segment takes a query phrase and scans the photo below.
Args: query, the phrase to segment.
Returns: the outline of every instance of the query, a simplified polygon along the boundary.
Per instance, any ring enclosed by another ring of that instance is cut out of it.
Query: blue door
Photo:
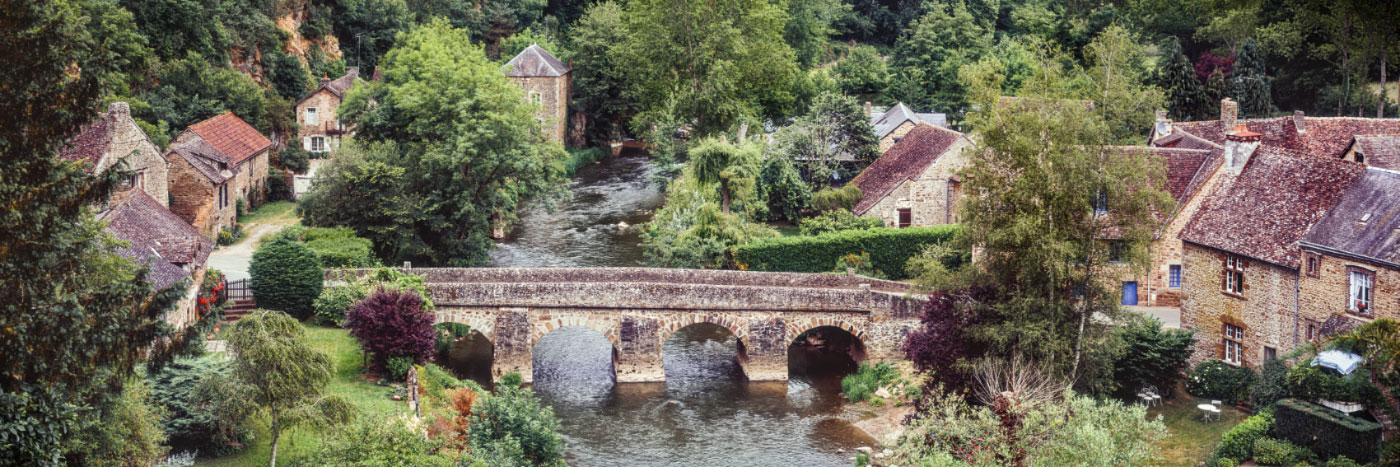
[[[1137,286],[1137,282],[1124,282],[1122,288],[1122,300],[1121,304],[1126,306],[1137,305],[1138,303]]]

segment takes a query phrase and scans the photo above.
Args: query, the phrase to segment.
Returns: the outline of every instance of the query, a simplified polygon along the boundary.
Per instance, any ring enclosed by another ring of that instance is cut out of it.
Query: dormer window
[[[305,112],[305,124],[309,126],[313,126],[318,124],[319,120],[317,110],[316,108],[307,108]]]

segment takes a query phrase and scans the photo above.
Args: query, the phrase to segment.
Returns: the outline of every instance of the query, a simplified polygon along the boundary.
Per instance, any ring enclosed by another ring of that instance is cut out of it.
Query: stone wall
[[[880,154],[883,154],[893,146],[896,141],[894,140],[901,138],[914,128],[916,123],[906,121],[892,131],[879,141],[879,150]]]
[[[264,151],[247,160],[242,165],[248,177],[245,195],[245,199],[250,203],[254,202],[261,203],[265,200],[266,188],[270,158],[269,151]]]
[[[563,144],[568,121],[567,114],[567,108],[571,91],[571,73],[558,77],[512,77],[521,87],[528,100],[538,95],[541,108],[537,116],[542,123],[546,135],[550,140]]]
[[[954,173],[966,166],[967,158],[964,152],[972,145],[966,138],[961,138],[949,147],[939,158],[914,180],[904,182],[866,211],[865,215],[880,217],[888,227],[898,227],[899,209],[906,208],[911,209],[911,226],[931,226],[957,223],[956,204],[961,194],[961,188],[954,178]]]
[[[1378,264],[1330,254],[1318,250],[1304,249],[1304,266],[1308,255],[1315,255],[1320,261],[1317,275],[1302,274],[1299,280],[1300,339],[1307,339],[1307,325],[1312,324],[1315,330],[1320,330],[1321,324],[1336,315],[1355,320],[1358,324],[1380,318],[1400,319],[1400,271]],[[1349,268],[1357,267],[1373,272],[1373,284],[1372,305],[1366,314],[1349,310],[1350,292]]]
[[[180,155],[172,153],[169,156],[169,185],[173,202],[170,206],[171,211],[204,235],[214,239],[222,227],[231,228],[234,222],[236,206],[231,202],[221,210],[218,206],[217,187]],[[230,190],[231,197],[235,194]]]
[[[326,152],[334,153],[338,146],[340,136],[331,134],[331,130],[336,130],[340,129],[337,111],[342,99],[325,89],[321,89],[296,105],[296,115],[297,121],[300,126],[298,133],[298,141],[291,143],[300,145],[310,152],[310,145],[309,138],[315,136],[324,137],[326,144]],[[308,125],[306,119],[306,111],[309,107],[317,109],[317,125]]]
[[[124,158],[128,169],[139,173],[138,187],[163,206],[169,207],[168,169],[166,160],[158,149],[130,116],[129,106],[124,101],[112,104],[106,117],[110,122],[111,141],[106,153],[95,170],[99,173],[108,169]],[[124,195],[124,190],[113,195],[114,199],[121,199]]]
[[[1223,357],[1223,323],[1227,322],[1244,328],[1246,336],[1243,342],[1243,365],[1256,368],[1263,360],[1265,347],[1274,348],[1280,356],[1295,347],[1295,291],[1297,275],[1296,270],[1245,257],[1244,292],[1240,297],[1221,290],[1226,252],[1187,242],[1183,250],[1183,295],[1181,311],[1182,328],[1197,330],[1197,342],[1190,364]]]
[[[533,345],[546,334],[564,326],[584,326],[599,332],[612,344],[617,381],[663,381],[661,346],[674,332],[689,325],[708,323],[729,329],[739,341],[738,359],[750,380],[787,380],[787,348],[804,332],[827,325],[849,331],[863,346],[863,355],[876,360],[901,359],[904,339],[918,324],[920,297],[907,295],[907,284],[844,275],[622,268],[467,269],[409,269],[424,276],[436,307],[436,321],[465,323],[492,343],[494,350],[493,375],[497,377],[518,371],[527,381],[531,378]],[[330,272],[327,277],[334,281],[338,273]]]
[[[1134,281],[1138,282],[1139,303],[1150,306],[1163,307],[1181,307],[1184,287],[1170,287],[1169,281],[1170,265],[1183,265],[1183,242],[1179,236],[1208,196],[1218,185],[1226,180],[1218,166],[1214,166],[1214,172],[1199,189],[1195,190],[1195,196],[1185,201],[1157,235],[1150,245],[1150,265],[1146,275],[1135,272],[1129,272],[1123,276],[1122,281]],[[1185,285],[1183,266],[1183,286]]]

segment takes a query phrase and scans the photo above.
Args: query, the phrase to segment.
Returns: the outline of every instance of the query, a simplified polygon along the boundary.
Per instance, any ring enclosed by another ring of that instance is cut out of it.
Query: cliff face
[[[313,49],[319,49],[327,62],[339,59],[342,55],[337,38],[330,33],[320,37],[304,37],[301,32],[301,25],[306,22],[311,10],[308,0],[294,0],[281,3],[272,22],[287,35],[282,45],[282,52],[295,57],[305,66]],[[230,47],[229,54],[231,67],[247,75],[260,84],[264,83],[265,73],[261,65],[263,50],[256,46],[250,49],[239,47]]]

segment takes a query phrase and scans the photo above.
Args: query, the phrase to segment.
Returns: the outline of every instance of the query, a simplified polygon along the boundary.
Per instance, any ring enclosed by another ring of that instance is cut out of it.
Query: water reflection
[[[644,153],[632,152],[609,158],[579,169],[570,186],[574,198],[551,212],[541,208],[533,208],[521,215],[520,221],[509,237],[492,252],[492,265],[498,267],[617,267],[642,265],[641,232],[636,227],[650,220],[653,211],[662,204],[664,195],[650,183],[651,167]]]

